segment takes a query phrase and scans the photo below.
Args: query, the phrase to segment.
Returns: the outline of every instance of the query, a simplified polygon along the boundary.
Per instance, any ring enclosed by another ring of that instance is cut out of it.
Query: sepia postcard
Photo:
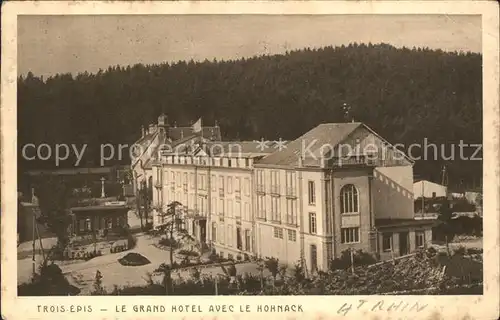
[[[271,1],[121,2],[9,1],[2,4],[1,89],[1,171],[2,319],[252,319],[257,317],[283,319],[495,319],[499,318],[500,218],[499,7],[495,1]]]

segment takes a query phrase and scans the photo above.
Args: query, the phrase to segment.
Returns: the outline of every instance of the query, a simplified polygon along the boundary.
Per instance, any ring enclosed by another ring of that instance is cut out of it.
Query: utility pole
[[[425,196],[424,189],[425,181],[423,180],[421,181],[422,185],[422,200],[421,198],[422,204],[422,215],[426,214],[425,213]]]
[[[35,224],[36,222],[35,213],[32,209],[32,242],[32,271],[33,277],[35,276],[36,272],[36,265],[35,252],[36,248],[35,241]]]

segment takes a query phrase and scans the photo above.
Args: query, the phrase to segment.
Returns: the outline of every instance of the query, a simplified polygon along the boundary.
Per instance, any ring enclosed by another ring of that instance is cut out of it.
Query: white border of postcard
[[[285,319],[311,318],[324,319],[373,317],[377,319],[424,318],[434,319],[449,318],[493,319],[499,317],[499,169],[499,61],[499,23],[498,4],[494,1],[387,1],[361,2],[357,1],[253,2],[236,1],[232,2],[207,1],[195,2],[89,2],[40,1],[36,2],[4,2],[2,10],[2,52],[1,97],[2,221],[1,225],[2,245],[2,316],[6,319],[57,318],[116,318],[125,319],[166,318],[173,319],[226,318],[251,319],[257,316]],[[17,297],[16,231],[15,233],[17,186],[16,135],[17,15],[87,15],[110,14],[120,15],[147,14],[367,14],[419,14],[482,15],[483,95],[484,183],[484,295],[480,296],[252,296],[156,297],[135,296],[105,297],[80,296],[74,297]],[[210,304],[235,306],[235,313],[134,313],[131,306],[139,304],[164,306],[194,304],[207,311]],[[239,313],[239,305],[250,305],[253,311],[259,304],[302,304],[305,313]],[[39,313],[36,307],[40,305],[70,305],[91,306],[94,312],[66,313]],[[409,306],[404,310],[387,312],[388,305],[401,303]],[[353,306],[345,317],[339,310],[344,304]],[[128,312],[117,314],[115,307],[126,305]],[[418,313],[416,308],[411,308],[417,303],[422,310]],[[362,300],[366,301],[361,308],[357,308]]]

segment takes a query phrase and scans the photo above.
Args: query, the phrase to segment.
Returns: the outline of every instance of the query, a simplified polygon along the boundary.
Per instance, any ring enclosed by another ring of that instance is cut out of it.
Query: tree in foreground
[[[446,248],[448,255],[450,255],[449,242],[453,239],[454,233],[451,223],[453,212],[449,199],[445,199],[441,205],[438,211],[438,218],[440,230],[442,231],[445,239]]]
[[[160,232],[165,233],[170,240],[170,262],[172,265],[174,261],[173,252],[175,248],[174,243],[174,232],[183,240],[189,240],[194,241],[194,239],[187,231],[184,227],[185,222],[183,218],[184,215],[182,210],[183,206],[179,201],[173,201],[168,205],[166,210],[164,211],[159,207],[159,215],[164,222],[158,229]]]
[[[53,256],[55,250],[58,254],[62,254],[69,243],[69,227],[71,223],[71,218],[69,210],[70,203],[71,191],[62,180],[52,177],[47,177],[47,179],[41,182],[36,193],[39,201],[40,215],[37,220],[46,226],[49,231],[57,237],[57,245],[51,250],[46,258],[44,263]]]

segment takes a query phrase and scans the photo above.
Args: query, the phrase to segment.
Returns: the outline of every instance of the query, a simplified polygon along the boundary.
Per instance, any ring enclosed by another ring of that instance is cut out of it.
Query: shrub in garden
[[[125,266],[140,266],[145,265],[150,263],[150,261],[145,257],[137,253],[128,253],[128,254],[118,260],[119,263]]]
[[[330,264],[330,270],[345,270],[351,267],[351,254],[350,250],[344,250],[339,258],[333,259]],[[353,253],[354,266],[356,267],[361,266],[365,266],[373,264],[377,262],[377,258],[369,253],[363,252],[362,250],[358,250]]]
[[[80,293],[80,289],[70,284],[62,272],[58,265],[51,263],[53,264],[40,265],[38,272],[33,279],[31,283],[23,283],[18,286],[18,296],[61,296],[76,295]]]
[[[180,250],[176,253],[189,257],[198,257],[199,255],[199,253],[195,251],[183,249],[181,250]]]
[[[177,248],[179,247],[179,242],[174,239],[165,237],[159,240],[159,242],[160,245],[166,246],[170,248],[170,247]]]

